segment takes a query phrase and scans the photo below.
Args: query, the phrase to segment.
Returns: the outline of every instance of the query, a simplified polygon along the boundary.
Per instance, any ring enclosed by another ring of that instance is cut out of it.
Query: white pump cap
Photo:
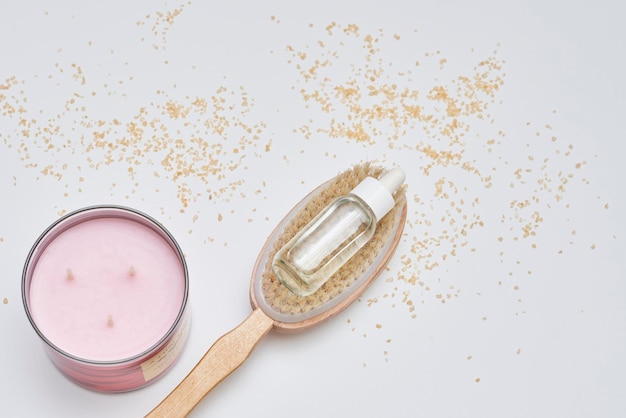
[[[395,203],[393,196],[396,191],[401,186],[405,179],[405,172],[400,168],[396,167],[384,173],[378,180],[371,177],[367,177],[350,192],[362,199],[372,210],[376,218],[377,222],[392,209]]]

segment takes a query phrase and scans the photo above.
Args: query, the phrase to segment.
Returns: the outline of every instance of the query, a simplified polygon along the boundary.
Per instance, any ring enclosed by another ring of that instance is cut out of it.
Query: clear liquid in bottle
[[[404,172],[397,167],[384,174],[379,180],[369,177],[359,184],[350,194],[337,198],[330,204],[300,231],[282,248],[278,251],[273,260],[272,267],[277,277],[290,291],[300,296],[307,296],[315,292],[321,286],[371,239],[375,231],[377,222],[394,206],[393,194],[404,181]]]

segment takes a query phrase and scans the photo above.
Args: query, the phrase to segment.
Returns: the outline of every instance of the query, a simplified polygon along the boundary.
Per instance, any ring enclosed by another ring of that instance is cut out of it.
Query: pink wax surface
[[[95,361],[117,361],[133,357],[153,347],[171,328],[179,313],[184,299],[185,287],[184,268],[177,252],[160,234],[139,222],[115,217],[89,219],[73,226],[57,235],[41,253],[33,272],[30,288],[30,309],[33,320],[43,335],[58,348],[78,358]]]

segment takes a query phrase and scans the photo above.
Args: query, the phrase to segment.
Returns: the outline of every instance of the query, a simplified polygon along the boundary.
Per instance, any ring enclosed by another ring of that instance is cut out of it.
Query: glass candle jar
[[[180,248],[170,233],[154,219],[136,210],[119,206],[93,206],[67,214],[54,223],[37,239],[26,260],[22,280],[22,297],[27,316],[56,367],[71,380],[89,389],[108,392],[125,392],[145,386],[164,374],[180,356],[189,330],[187,306],[189,282],[186,264]]]

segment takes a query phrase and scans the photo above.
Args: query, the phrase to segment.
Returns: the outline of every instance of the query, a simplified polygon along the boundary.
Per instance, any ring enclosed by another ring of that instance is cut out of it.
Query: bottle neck
[[[377,180],[371,177],[366,177],[363,181],[356,186],[350,193],[360,198],[373,212],[377,221],[383,217],[393,208],[395,203],[392,195],[386,187]]]

